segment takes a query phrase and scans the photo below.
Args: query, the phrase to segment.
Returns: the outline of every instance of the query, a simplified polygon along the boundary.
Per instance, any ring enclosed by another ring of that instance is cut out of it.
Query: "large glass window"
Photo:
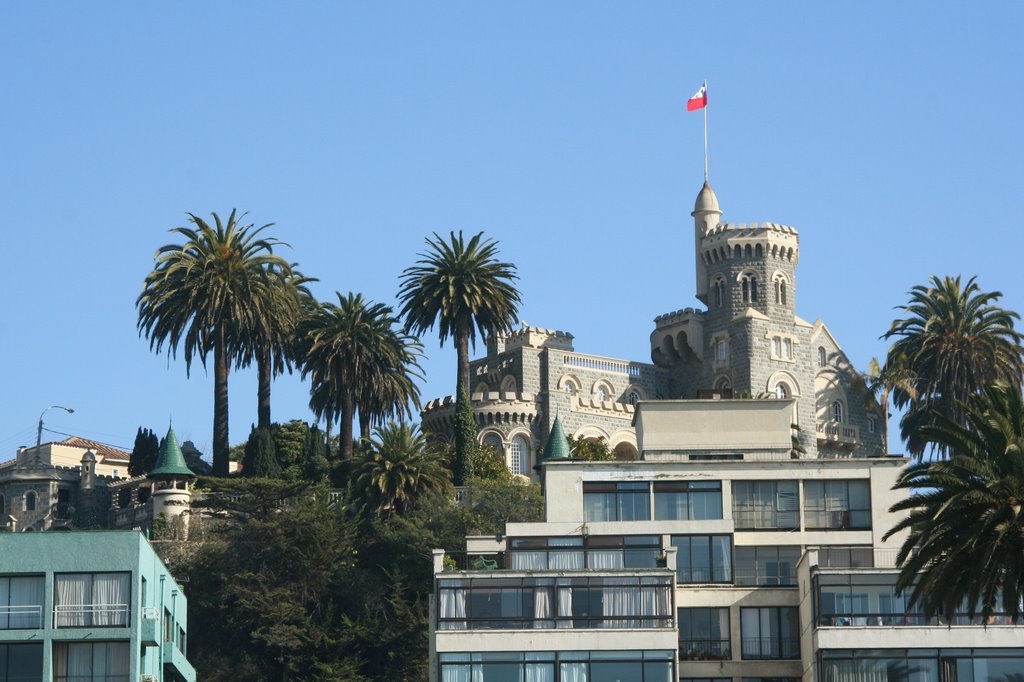
[[[53,646],[54,666],[54,682],[129,682],[129,642],[55,642]]]
[[[924,658],[918,659],[892,656],[884,658],[857,657],[853,658],[830,658],[822,661],[821,670],[821,679],[825,682],[873,682],[880,680],[887,682],[939,682],[939,662],[936,658],[928,659]],[[1003,678],[994,678],[982,677],[983,682],[1003,682]],[[956,682],[974,682],[962,678],[958,677]]]
[[[564,651],[560,652],[498,652],[476,653],[439,653],[441,682],[553,682],[557,679],[562,682],[675,682],[674,651]]]
[[[89,573],[59,574],[55,575],[54,598],[54,627],[127,627],[129,623],[130,589],[130,573]]]
[[[805,513],[804,520],[807,529],[871,529],[871,512],[868,480],[810,480],[804,482]]]
[[[16,576],[0,577],[0,630],[13,629],[38,629],[43,627],[42,620],[42,612],[44,601],[44,576]]]
[[[491,629],[540,629],[563,628],[570,629],[611,628],[672,628],[671,597],[671,582],[667,577],[626,577],[548,578],[524,578],[465,580],[441,579],[438,584],[438,628],[442,630]]]
[[[681,583],[732,583],[732,538],[728,535],[689,535],[687,536],[672,536],[672,543],[677,549],[677,580]]]
[[[721,481],[667,481],[653,483],[655,506],[655,518],[659,520],[698,520],[723,519]]]
[[[799,513],[797,481],[764,481],[733,481],[733,516],[737,530],[794,530],[799,528]]]
[[[793,607],[762,607],[760,608],[741,608],[742,658],[747,659],[799,659],[799,625],[797,609]]]
[[[33,643],[0,643],[0,679],[9,682],[37,682],[43,678],[43,646],[41,642]]]
[[[680,656],[681,660],[715,660],[731,658],[729,612],[728,608],[680,608],[678,612]]]
[[[782,586],[796,585],[796,566],[799,560],[801,550],[799,546],[758,546],[754,547],[736,547],[736,585]]]
[[[577,570],[582,569],[653,568],[657,566],[656,557],[662,553],[660,536],[612,536],[601,535],[588,537],[510,538],[511,568],[521,570]]]
[[[649,484],[645,482],[585,482],[583,486],[585,515],[586,521],[625,521],[650,520]]]

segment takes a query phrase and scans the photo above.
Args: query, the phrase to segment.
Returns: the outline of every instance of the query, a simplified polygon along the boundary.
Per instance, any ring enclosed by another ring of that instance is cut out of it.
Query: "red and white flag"
[[[707,87],[705,82],[697,92],[687,102],[687,111],[693,111],[707,107]]]

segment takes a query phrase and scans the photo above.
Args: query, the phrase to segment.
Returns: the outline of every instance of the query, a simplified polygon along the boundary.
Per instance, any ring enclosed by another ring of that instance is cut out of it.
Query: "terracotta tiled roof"
[[[59,441],[54,444],[78,448],[94,450],[100,458],[103,463],[109,460],[114,460],[127,462],[130,458],[130,452],[115,447],[110,445],[87,439],[76,436],[72,436],[62,441]]]

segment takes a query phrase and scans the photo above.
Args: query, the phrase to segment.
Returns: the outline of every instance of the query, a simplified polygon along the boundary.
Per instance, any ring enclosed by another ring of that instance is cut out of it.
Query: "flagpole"
[[[707,105],[703,106],[704,112],[704,177],[706,183],[708,180],[708,144],[707,121]],[[707,98],[707,81],[704,81],[705,98]]]

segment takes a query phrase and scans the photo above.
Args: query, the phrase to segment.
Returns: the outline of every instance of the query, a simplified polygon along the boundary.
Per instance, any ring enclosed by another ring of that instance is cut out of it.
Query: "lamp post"
[[[68,407],[57,405],[53,405],[43,410],[43,411],[40,415],[37,432],[37,441],[35,453],[35,463],[37,466],[41,464],[40,454],[41,444],[41,439],[43,427],[43,417],[48,410],[56,408],[61,409],[70,414],[74,414],[74,409]]]

